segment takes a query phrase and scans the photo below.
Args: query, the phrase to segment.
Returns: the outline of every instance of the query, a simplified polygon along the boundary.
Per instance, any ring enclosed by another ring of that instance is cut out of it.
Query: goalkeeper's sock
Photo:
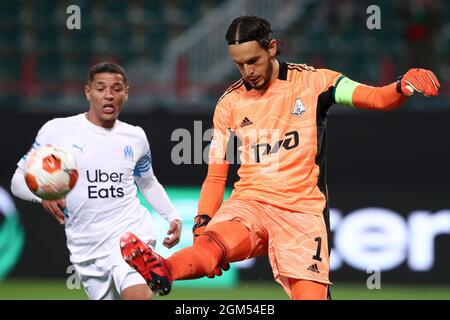
[[[326,284],[308,280],[296,279],[289,278],[290,291],[290,298],[293,300],[327,300],[328,292],[328,285]]]
[[[214,232],[209,232],[207,231],[200,235],[193,246],[181,250],[175,253],[166,260],[172,276],[174,280],[182,280],[199,278],[211,273],[218,264],[223,260],[226,255],[227,250],[218,238],[219,236]]]
[[[212,225],[203,233],[197,238],[193,246],[181,250],[175,253],[166,260],[170,269],[171,274],[174,279],[178,280],[199,278],[207,275],[211,275],[216,267],[223,265],[230,262],[240,261],[250,256],[252,249],[249,231],[245,225],[238,221],[226,221]],[[268,252],[262,245],[259,251],[257,246],[255,253],[256,255],[260,251]]]

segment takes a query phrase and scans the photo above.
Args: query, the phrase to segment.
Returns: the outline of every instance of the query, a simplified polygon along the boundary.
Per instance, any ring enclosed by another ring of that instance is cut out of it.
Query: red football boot
[[[173,280],[171,276],[165,260],[142,241],[134,234],[130,232],[127,232],[121,236],[120,243],[121,253],[125,261],[139,273],[146,281],[149,286],[156,295],[165,295],[169,294]]]

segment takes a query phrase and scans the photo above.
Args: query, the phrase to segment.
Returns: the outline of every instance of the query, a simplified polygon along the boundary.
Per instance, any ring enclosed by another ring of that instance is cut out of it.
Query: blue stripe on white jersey
[[[151,161],[152,163],[150,151],[146,151],[148,152],[137,162],[134,170],[133,175],[136,176],[140,177],[142,173],[148,172],[150,170],[151,166]]]
[[[30,153],[32,151],[37,149],[42,145],[39,142],[35,141],[32,146],[31,149],[20,159],[26,161],[27,157]]]

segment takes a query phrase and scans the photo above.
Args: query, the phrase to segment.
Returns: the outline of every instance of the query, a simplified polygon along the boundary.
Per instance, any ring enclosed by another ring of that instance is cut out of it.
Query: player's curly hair
[[[272,40],[271,33],[273,33],[271,26],[269,21],[261,17],[256,16],[252,15],[246,15],[235,18],[228,28],[225,38],[229,45],[234,44],[240,44],[246,42],[253,41],[257,41],[261,47],[267,50],[269,47],[270,40]],[[277,49],[276,55],[280,54],[280,51]]]
[[[124,68],[117,64],[110,62],[102,62],[95,65],[89,70],[88,75],[88,83],[93,81],[95,74],[104,73],[114,73],[122,75],[125,85],[127,82],[127,76],[125,71]]]

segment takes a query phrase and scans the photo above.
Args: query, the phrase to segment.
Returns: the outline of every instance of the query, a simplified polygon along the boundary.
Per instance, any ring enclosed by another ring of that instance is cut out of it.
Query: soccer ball
[[[71,153],[63,147],[54,145],[47,145],[39,148],[31,153],[25,164],[25,180],[28,187],[32,193],[44,200],[53,200],[60,199],[67,195],[74,187],[78,178],[78,173],[75,159]]]

